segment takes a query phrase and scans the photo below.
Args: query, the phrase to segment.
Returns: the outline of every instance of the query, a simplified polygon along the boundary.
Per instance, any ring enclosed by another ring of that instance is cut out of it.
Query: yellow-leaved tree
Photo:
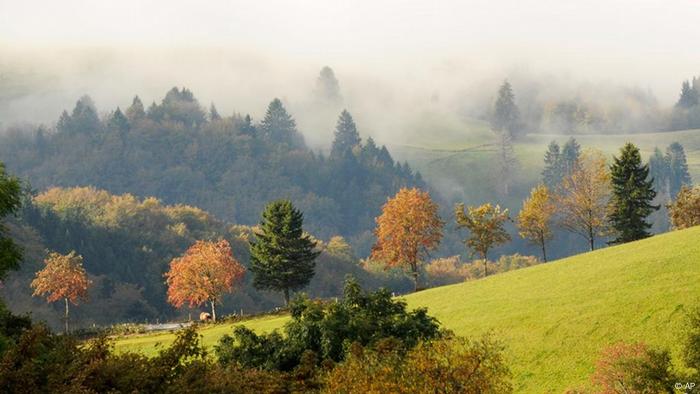
[[[691,188],[687,186],[682,186],[674,201],[668,205],[668,213],[671,224],[674,229],[682,229],[698,225],[700,225],[700,187],[696,186]]]
[[[484,276],[488,276],[487,259],[489,250],[496,246],[510,241],[511,237],[505,229],[504,225],[509,219],[508,209],[502,210],[499,205],[493,205],[489,203],[476,207],[470,206],[465,210],[464,204],[459,203],[455,207],[455,215],[458,228],[467,228],[471,234],[464,241],[467,248],[471,249],[473,254],[479,254],[483,260],[484,268]]]
[[[517,220],[517,224],[520,236],[539,246],[541,249],[544,263],[547,261],[546,246],[546,242],[553,237],[551,227],[554,216],[556,212],[556,206],[549,190],[545,185],[541,184],[532,189],[530,196],[523,202],[523,206],[518,215]]]
[[[561,219],[560,225],[564,228],[587,239],[591,250],[595,249],[595,239],[609,234],[608,209],[611,192],[610,177],[605,158],[601,152],[596,150],[586,150],[581,155],[570,174],[562,179],[560,190],[556,199],[557,209],[560,213]]]
[[[54,302],[63,299],[65,303],[65,313],[64,317],[65,325],[65,332],[68,333],[69,329],[69,302],[77,305],[79,300],[83,300],[87,299],[87,291],[90,284],[91,283],[83,266],[83,258],[74,251],[66,255],[53,252],[44,260],[45,268],[37,272],[35,278],[30,285],[34,290],[34,296],[46,296],[47,302]]]
[[[381,215],[375,219],[377,224],[375,231],[377,240],[372,249],[371,259],[381,261],[388,267],[400,266],[409,269],[414,281],[414,289],[418,290],[418,268],[429,251],[437,247],[441,240],[443,223],[438,214],[438,205],[431,200],[429,193],[416,188],[403,188],[392,198],[388,199],[387,203],[383,206]]]

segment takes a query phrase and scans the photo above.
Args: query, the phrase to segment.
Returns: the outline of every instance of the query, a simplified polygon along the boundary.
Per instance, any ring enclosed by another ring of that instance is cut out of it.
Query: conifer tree
[[[315,93],[318,99],[333,103],[337,103],[342,100],[339,83],[332,68],[326,66],[321,69],[318,79],[317,78]]]
[[[670,167],[667,159],[658,147],[655,147],[654,152],[649,160],[649,175],[653,180],[653,187],[659,197],[666,201],[671,199],[670,194]]]
[[[347,110],[343,110],[338,119],[334,136],[330,157],[332,159],[341,159],[353,154],[352,151],[355,147],[360,145],[361,140],[355,124],[351,115]]]
[[[215,105],[213,103],[210,105],[209,114],[210,121],[216,121],[221,120],[221,117],[217,110]]]
[[[134,120],[144,118],[146,115],[143,104],[138,95],[134,97],[134,98],[130,107],[126,111],[126,116],[129,120],[134,121]]]
[[[563,175],[568,175],[572,173],[576,166],[579,160],[581,152],[581,148],[575,138],[571,137],[564,145],[562,149],[562,171]]]
[[[7,231],[3,223],[3,218],[16,212],[20,209],[21,205],[22,197],[21,185],[19,179],[9,175],[5,171],[4,163],[0,162],[0,280],[4,279],[9,270],[17,269],[22,259],[22,250],[7,233]]]
[[[278,200],[268,204],[262,214],[262,220],[260,224],[260,231],[255,233],[256,241],[252,242],[250,247],[251,259],[251,270],[254,276],[253,284],[257,289],[283,291],[285,303],[289,305],[290,291],[295,291],[307,286],[314,274],[315,260],[320,252],[315,250],[315,242],[311,240],[309,235],[303,233],[303,214],[293,206],[289,200]]]
[[[676,105],[677,108],[681,108],[688,109],[692,107],[700,104],[699,92],[693,88],[687,80],[682,83],[682,87],[679,99]]]
[[[666,160],[668,164],[669,190],[671,199],[675,199],[682,186],[691,184],[691,180],[688,169],[686,157],[683,146],[679,142],[674,142],[669,145],[666,151]]]
[[[285,108],[280,99],[276,98],[269,104],[264,118],[261,123],[261,127],[264,138],[278,143],[293,144],[297,135],[296,125],[295,121]]]
[[[560,147],[557,142],[553,140],[550,143],[544,157],[544,162],[545,166],[542,175],[544,185],[550,190],[554,190],[560,184],[563,174],[562,153],[561,155]]]
[[[127,118],[122,112],[118,106],[116,110],[109,119],[108,124],[109,128],[115,130],[123,132],[129,129],[129,123]]]
[[[491,123],[492,128],[498,133],[507,133],[512,137],[517,139],[520,129],[520,116],[518,108],[515,102],[515,97],[511,85],[506,79],[499,89],[497,98]]]
[[[621,150],[619,157],[613,157],[614,161],[611,167],[611,183],[612,187],[611,210],[609,221],[617,237],[610,243],[624,243],[648,237],[651,234],[647,231],[652,225],[646,222],[646,218],[659,207],[650,204],[656,195],[652,185],[653,181],[648,179],[649,169],[647,165],[643,165],[638,147],[628,142]]]
[[[517,167],[517,159],[514,152],[511,135],[506,132],[502,132],[499,136],[498,154],[499,164],[499,173],[498,175],[501,188],[501,192],[503,196],[508,196],[510,192],[510,186],[512,181],[515,176],[514,172]]]

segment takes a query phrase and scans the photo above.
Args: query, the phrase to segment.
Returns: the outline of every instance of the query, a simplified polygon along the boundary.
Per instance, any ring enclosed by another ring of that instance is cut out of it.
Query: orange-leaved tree
[[[31,286],[34,290],[33,296],[46,296],[47,302],[54,302],[63,299],[65,303],[65,313],[64,317],[65,325],[65,332],[68,333],[69,327],[68,323],[69,313],[69,302],[77,305],[79,300],[83,300],[87,299],[87,291],[91,281],[88,279],[87,274],[83,266],[83,258],[74,251],[66,255],[53,252],[44,260],[45,268],[37,272],[35,279],[31,282]]]
[[[210,302],[212,314],[212,319],[216,321],[216,303],[219,302],[223,293],[234,291],[234,285],[240,281],[244,275],[245,269],[233,256],[229,242],[223,239],[217,242],[205,241],[200,240],[190,247],[181,257],[173,259],[170,264],[170,269],[165,275],[168,288],[167,294],[169,302],[176,307],[181,307],[186,303],[191,307],[199,306]]]
[[[387,267],[399,266],[409,269],[413,278],[415,289],[418,290],[418,267],[428,252],[438,246],[442,237],[442,228],[444,224],[438,214],[438,205],[432,201],[428,192],[415,188],[403,188],[392,198],[388,199],[387,203],[383,206],[381,215],[375,219],[377,224],[375,231],[376,243],[372,248],[371,259],[382,261]]]

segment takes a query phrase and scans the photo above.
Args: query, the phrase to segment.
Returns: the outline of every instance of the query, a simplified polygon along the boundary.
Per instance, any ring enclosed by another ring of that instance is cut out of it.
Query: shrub
[[[391,293],[384,289],[373,292],[364,292],[354,279],[348,279],[345,284],[343,301],[326,304],[303,297],[298,297],[290,306],[292,320],[284,326],[284,336],[277,332],[259,335],[245,328],[236,328],[231,336],[225,335],[214,349],[222,365],[235,364],[241,367],[260,368],[268,370],[290,371],[298,365],[304,352],[311,351],[317,356],[318,363],[324,360],[337,362],[342,360],[349,344],[356,342],[363,346],[372,346],[380,340],[386,338],[397,338],[405,349],[410,349],[422,340],[437,338],[440,334],[437,320],[427,315],[426,309],[421,308],[408,312],[404,301],[392,299]]]
[[[673,386],[674,380],[671,373],[671,364],[669,352],[652,350],[643,343],[628,344],[624,343],[618,343],[604,349],[596,364],[595,371],[592,377],[593,384],[599,387],[601,394],[634,393],[657,393],[668,392]]]
[[[352,347],[348,359],[329,372],[323,393],[364,393],[368,392],[383,393],[507,393],[513,390],[510,381],[510,373],[503,357],[503,347],[487,335],[479,340],[473,341],[466,339],[451,338],[422,343],[405,355],[402,354],[400,344],[394,340],[384,340],[377,345],[374,350],[364,349],[355,343]]]

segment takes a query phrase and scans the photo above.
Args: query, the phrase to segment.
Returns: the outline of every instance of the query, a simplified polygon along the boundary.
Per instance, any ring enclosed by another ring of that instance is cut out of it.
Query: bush
[[[352,346],[348,359],[329,372],[323,393],[365,393],[369,392],[382,393],[507,393],[513,390],[510,381],[510,374],[503,357],[503,347],[487,335],[479,340],[475,341],[453,338],[422,343],[405,355],[402,353],[400,343],[392,339],[383,340],[372,350],[364,349],[356,344]]]
[[[303,296],[293,301],[290,306],[292,321],[286,324],[283,335],[278,332],[260,335],[241,327],[235,329],[232,336],[225,335],[214,349],[222,365],[236,364],[240,367],[259,368],[269,370],[290,371],[299,365],[304,352],[313,352],[317,357],[318,362],[326,360],[337,362],[343,360],[348,347],[352,342],[371,347],[380,340],[387,338],[397,338],[405,349],[411,349],[421,341],[439,337],[440,333],[437,320],[429,316],[424,308],[407,312],[405,302],[393,299],[390,293],[384,289],[374,292],[364,292],[354,279],[347,279],[344,290],[345,297],[342,301],[325,304],[319,301],[313,301]]]
[[[670,357],[668,351],[658,351],[649,349],[644,343],[627,344],[623,343],[618,343],[603,350],[600,357],[596,363],[595,371],[592,377],[593,384],[599,387],[601,394],[634,393],[660,393],[667,392],[672,388],[675,381],[672,375]]]

